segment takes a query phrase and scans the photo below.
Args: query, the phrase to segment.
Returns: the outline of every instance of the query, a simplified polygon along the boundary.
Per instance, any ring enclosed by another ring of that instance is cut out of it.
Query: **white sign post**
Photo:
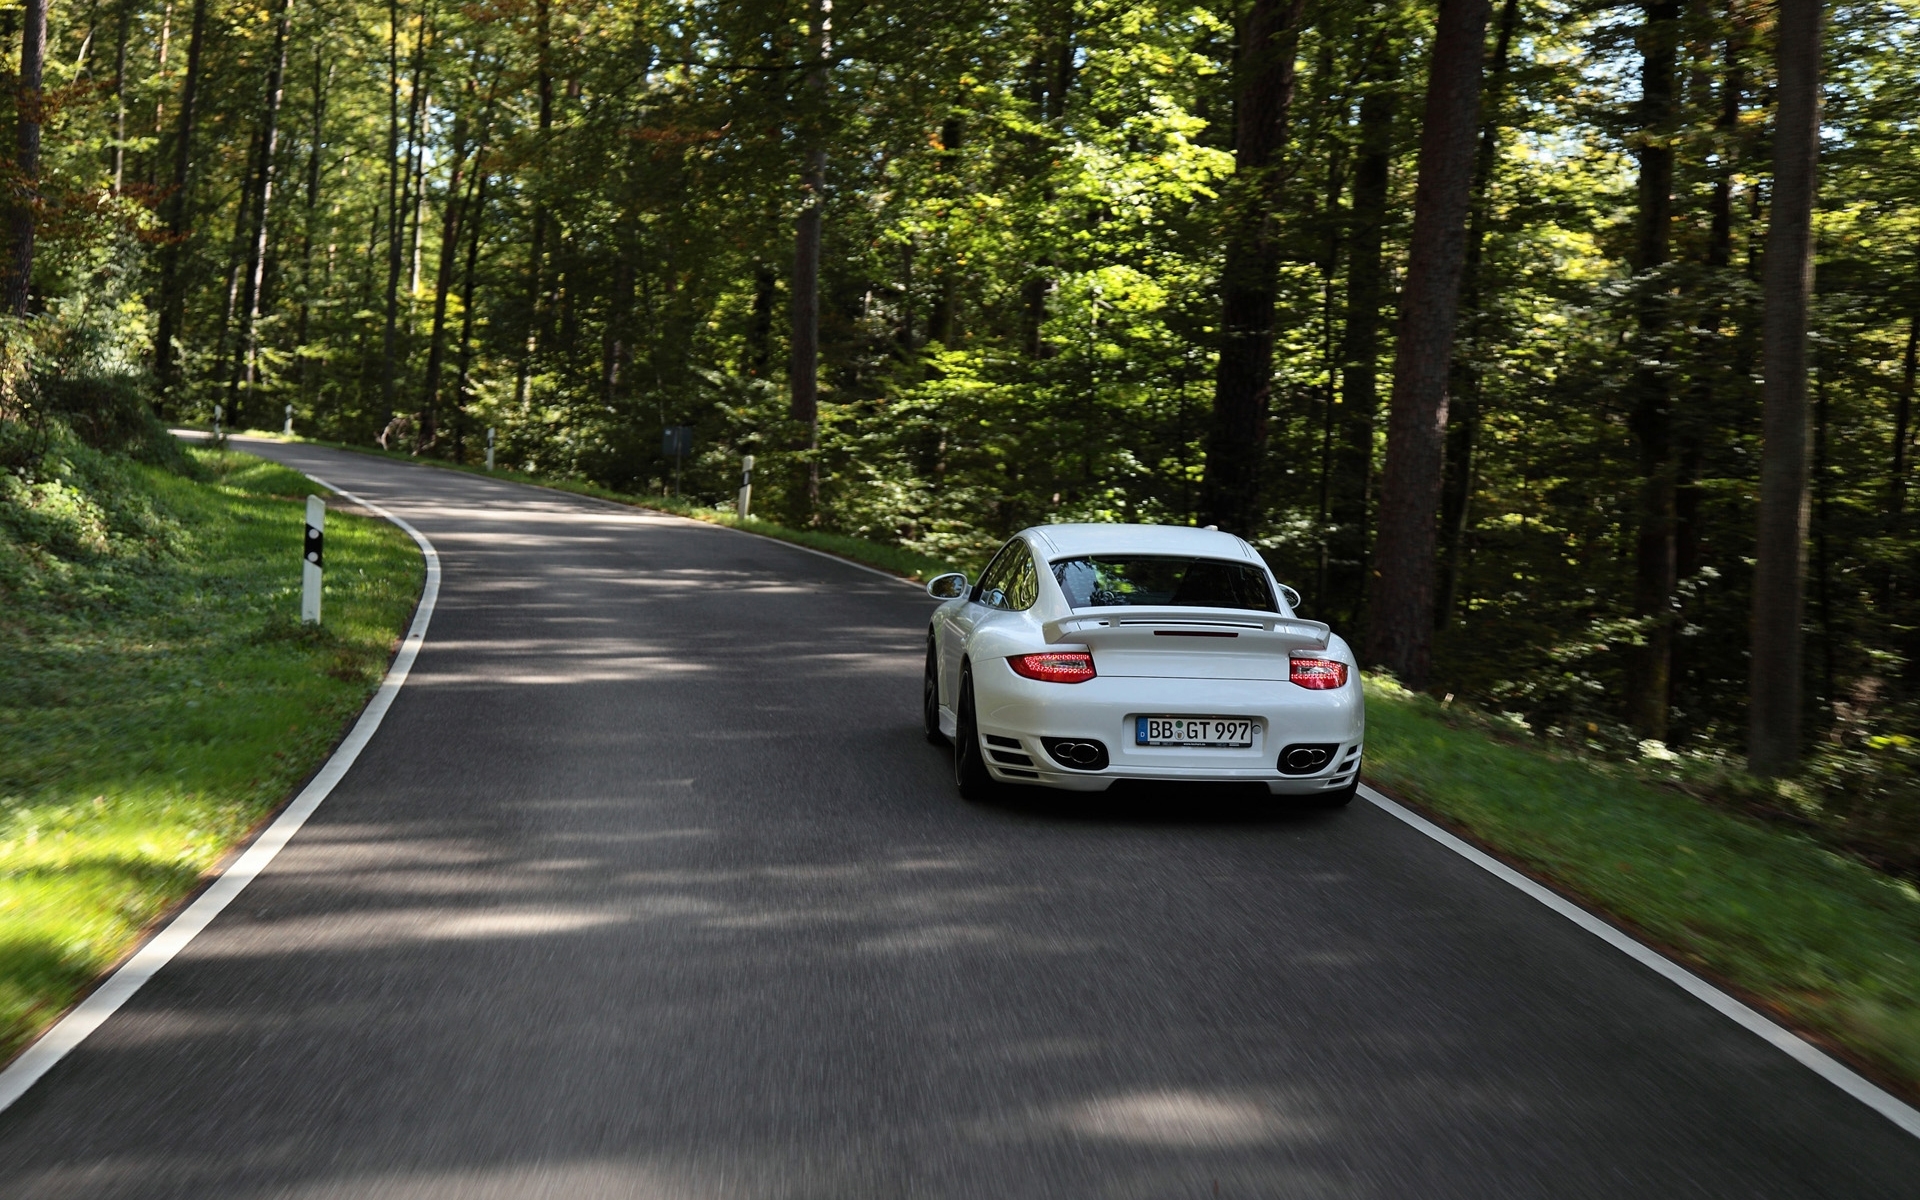
[[[301,619],[303,624],[318,624],[321,619],[321,607],[323,564],[323,542],[325,503],[319,496],[309,495],[306,502]]]
[[[742,459],[742,482],[737,494],[737,515],[742,520],[748,519],[750,515],[752,488],[752,473],[756,457],[752,455],[744,455]]]
[[[285,422],[283,432],[284,436],[292,436],[293,432],[293,407],[290,403],[285,406]]]
[[[488,427],[486,436],[485,469],[490,472],[495,469],[495,431],[494,427]]]

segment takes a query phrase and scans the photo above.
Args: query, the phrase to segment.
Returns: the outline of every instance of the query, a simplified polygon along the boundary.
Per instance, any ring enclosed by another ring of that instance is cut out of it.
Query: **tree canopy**
[[[1779,8],[1756,0],[1496,0],[1449,36],[1447,1],[1169,3],[1164,0],[631,0],[65,0],[49,9],[41,90],[19,71],[39,0],[0,10],[13,76],[8,127],[36,119],[37,159],[10,158],[10,193],[37,235],[24,314],[7,324],[10,404],[86,377],[132,381],[165,418],[278,428],[288,407],[300,432],[473,463],[495,429],[502,463],[644,493],[674,486],[662,428],[694,429],[684,491],[724,504],[751,452],[759,512],[977,563],[1012,530],[1052,520],[1219,522],[1244,534],[1356,646],[1392,606],[1376,561],[1390,481],[1387,404],[1420,336],[1441,398],[1436,487],[1409,510],[1433,535],[1407,552],[1431,580],[1429,684],[1581,743],[1741,748],[1753,665],[1782,647],[1750,644],[1763,436],[1764,286],[1781,114]],[[1920,581],[1910,491],[1920,295],[1920,8],[1914,0],[1843,0],[1825,12],[1812,238],[1815,275],[1806,347],[1805,738],[1911,779],[1920,696]],[[1457,315],[1436,320],[1413,250],[1430,90],[1472,76],[1479,101],[1447,111],[1460,204]]]

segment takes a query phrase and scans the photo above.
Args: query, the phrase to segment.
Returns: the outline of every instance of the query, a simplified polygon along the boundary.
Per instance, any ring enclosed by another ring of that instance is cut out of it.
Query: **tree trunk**
[[[1647,6],[1643,30],[1636,267],[1638,278],[1635,403],[1629,425],[1638,443],[1640,476],[1632,612],[1643,624],[1643,643],[1629,654],[1625,688],[1627,721],[1640,738],[1665,741],[1668,731],[1676,577],[1675,517],[1676,479],[1667,337],[1669,289],[1658,282],[1670,256],[1674,169],[1673,133],[1676,58],[1680,5],[1672,0]]]
[[[1467,344],[1456,345],[1450,369],[1448,422],[1441,499],[1442,548],[1437,592],[1436,631],[1445,630],[1462,600],[1468,559],[1467,536],[1472,520],[1471,507],[1477,471],[1476,459],[1481,421],[1482,376],[1479,359],[1488,330],[1481,275],[1489,216],[1488,204],[1498,153],[1501,124],[1500,106],[1508,72],[1512,43],[1520,25],[1518,0],[1503,0],[1486,87],[1486,115],[1481,128],[1474,169],[1467,247],[1462,279],[1460,328]]]
[[[756,377],[764,377],[770,364],[776,289],[776,276],[773,268],[762,262],[755,262],[755,288],[749,336],[748,373]]]
[[[382,397],[385,410],[383,426],[392,419],[397,407],[397,294],[400,269],[401,231],[404,227],[401,171],[400,71],[398,55],[399,21],[398,0],[388,0],[389,34],[388,61],[388,174],[386,191],[388,270],[384,301],[384,319],[381,366]]]
[[[15,167],[20,183],[10,216],[11,250],[6,300],[10,312],[18,318],[27,315],[31,296],[31,280],[39,200],[39,161],[42,109],[42,83],[47,37],[47,0],[25,0],[20,65],[16,96],[17,122]]]
[[[320,41],[317,37],[313,44],[312,121],[306,179],[305,206],[302,249],[302,291],[295,342],[301,350],[300,394],[303,400],[311,401],[318,360],[305,352],[309,340],[311,303],[313,294],[312,259],[322,175],[327,87],[332,77],[332,68],[328,66],[323,77],[323,57]]]
[[[816,60],[807,81],[816,106],[802,186],[804,204],[796,221],[794,282],[791,309],[790,418],[808,427],[808,451],[818,450],[819,275],[827,158],[824,144],[829,62],[832,52],[831,16],[833,0],[814,0],[811,18]],[[807,487],[810,514],[818,511],[819,489],[818,462],[810,454]]]
[[[1429,673],[1434,620],[1435,542],[1447,415],[1447,386],[1465,254],[1486,31],[1490,7],[1488,0],[1440,0],[1423,124],[1407,275],[1401,301],[1375,567],[1369,598],[1368,661],[1391,670],[1410,687],[1424,687]]]
[[[178,380],[174,344],[183,317],[184,299],[179,286],[180,260],[187,234],[187,196],[191,174],[193,134],[207,0],[194,0],[190,29],[186,74],[183,82],[179,116],[175,136],[175,159],[170,192],[166,201],[166,239],[162,248],[154,360],[156,377],[163,396],[169,397]]]
[[[113,91],[115,108],[114,119],[114,137],[110,166],[112,178],[111,194],[117,197],[121,194],[124,180],[126,124],[126,105],[125,82],[126,48],[133,0],[120,0],[116,30]]]
[[[458,261],[463,201],[462,192],[469,123],[464,110],[456,115],[450,141],[453,149],[444,204],[439,262],[437,267],[428,356],[423,382],[421,422],[416,436],[415,451],[419,454],[431,449],[436,437],[438,397],[444,353],[447,306]],[[474,87],[469,79],[467,89],[469,100]]]
[[[257,333],[268,241],[268,226],[277,144],[277,119],[284,91],[283,82],[288,53],[292,0],[280,0],[275,32],[275,42],[265,87],[265,110],[262,118],[261,151],[252,204],[252,225],[243,290],[242,319],[228,391],[229,415],[233,428],[242,428],[243,406],[250,407],[255,384]]]
[[[1815,198],[1820,105],[1819,80],[1823,17],[1821,0],[1779,0],[1776,37],[1777,113],[1773,142],[1774,175],[1763,283],[1763,432],[1753,590],[1748,763],[1756,775],[1777,776],[1794,770],[1801,755],[1804,591],[1808,524],[1808,321],[1813,272],[1812,214]]]
[[[1908,452],[1911,435],[1912,409],[1916,386],[1916,374],[1920,372],[1920,311],[1916,311],[1910,318],[1904,355],[1902,381],[1898,396],[1892,443],[1889,482],[1889,532],[1895,535],[1899,532],[1907,492]]]
[[[163,7],[155,75],[161,80],[165,79],[170,50],[171,32],[171,19],[174,7],[173,0],[166,0]],[[157,145],[165,136],[165,109],[164,96],[156,94],[153,107],[152,133]],[[150,188],[157,183],[157,161],[160,155],[156,153],[146,156],[144,160],[144,181]]]
[[[463,271],[462,293],[462,323],[459,346],[457,382],[455,403],[461,418],[456,420],[456,430],[464,427],[464,413],[471,397],[472,334],[474,319],[475,279],[486,193],[490,172],[484,162],[484,150],[476,159],[474,168],[476,179],[473,199],[466,222],[467,250]]]
[[[1279,258],[1275,226],[1283,185],[1283,157],[1295,80],[1295,51],[1306,0],[1255,0],[1243,23],[1235,70],[1237,75],[1235,169],[1227,211],[1227,242],[1221,277],[1222,321],[1202,501],[1207,520],[1225,530],[1251,537],[1261,518],[1261,466],[1265,453],[1272,370],[1274,308]]]
[[[1341,399],[1330,506],[1333,533],[1329,549],[1328,618],[1338,618],[1353,638],[1361,626],[1368,553],[1370,502],[1375,476],[1373,467],[1377,397],[1378,360],[1387,281],[1383,251],[1393,149],[1393,127],[1399,102],[1397,59],[1383,47],[1369,70],[1371,86],[1360,103],[1358,153],[1353,174],[1345,321],[1340,347]]]
[[[517,406],[527,402],[533,358],[537,350],[541,316],[544,308],[544,266],[547,214],[543,201],[544,178],[535,179],[529,261],[529,292],[521,354],[517,363],[515,398]],[[543,164],[551,132],[553,103],[553,81],[551,67],[550,0],[536,0],[536,48],[538,123],[536,162]]]

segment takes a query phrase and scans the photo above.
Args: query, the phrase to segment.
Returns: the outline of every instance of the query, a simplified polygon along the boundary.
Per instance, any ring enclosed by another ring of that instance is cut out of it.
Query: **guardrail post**
[[[325,503],[319,496],[308,495],[306,503],[305,533],[303,556],[303,581],[301,619],[303,624],[318,624],[321,619],[321,610]]]

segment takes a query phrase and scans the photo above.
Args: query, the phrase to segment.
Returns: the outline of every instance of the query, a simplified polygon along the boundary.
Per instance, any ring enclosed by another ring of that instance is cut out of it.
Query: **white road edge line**
[[[379,727],[418,655],[434,609],[442,575],[434,545],[411,524],[378,506],[310,474],[313,483],[379,515],[409,535],[421,549],[426,563],[425,585],[408,633],[381,685],[341,745],[295,799],[215,881],[82,1002],[48,1030],[0,1074],[0,1113],[18,1101],[37,1081],[96,1030],[215,919],[278,854],[347,773]]]
[[[1703,1003],[1770,1044],[1856,1100],[1878,1113],[1908,1134],[1920,1138],[1920,1112],[1782,1026],[1597,917],[1363,783],[1358,792],[1372,804],[1513,887],[1657,973]]]

